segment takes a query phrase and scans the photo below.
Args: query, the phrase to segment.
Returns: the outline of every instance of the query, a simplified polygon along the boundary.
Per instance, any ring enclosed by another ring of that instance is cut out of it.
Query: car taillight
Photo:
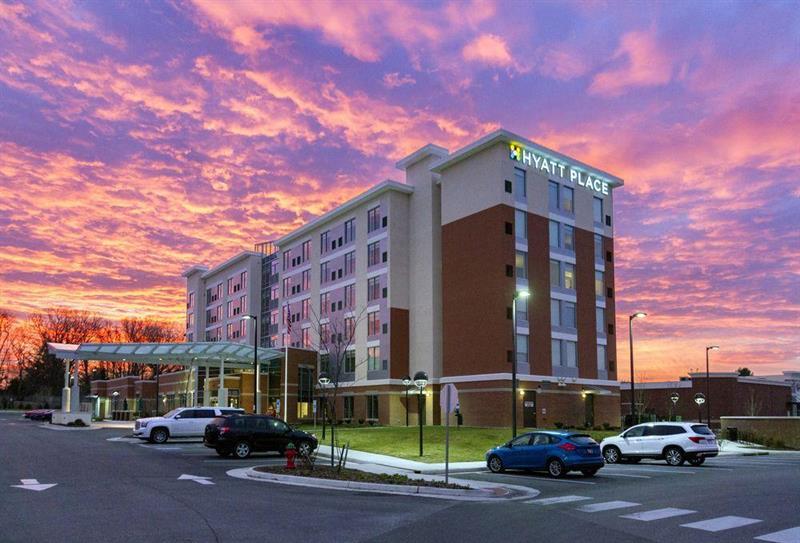
[[[558,447],[568,452],[572,452],[576,450],[577,448],[574,444],[567,442],[563,443]]]
[[[690,440],[695,443],[699,443],[704,440],[704,438],[696,436],[690,436],[689,439]]]
[[[228,427],[223,427],[219,428],[219,433],[222,434],[226,433],[230,430],[229,429]]]

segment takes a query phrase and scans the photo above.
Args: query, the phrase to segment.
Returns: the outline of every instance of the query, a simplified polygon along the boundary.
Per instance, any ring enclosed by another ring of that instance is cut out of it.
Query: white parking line
[[[623,501],[608,501],[610,502],[605,502],[586,505],[578,507],[577,509],[583,512],[591,513],[631,507],[635,507],[641,505],[640,503]]]
[[[661,508],[663,509],[658,509],[647,511],[626,515],[621,515],[621,518],[643,521],[647,522],[657,520],[694,513],[697,511],[675,508]]]
[[[648,479],[653,478],[650,476],[630,474],[614,473],[604,472],[598,477],[624,477],[631,478]]]
[[[641,467],[632,468],[616,467],[616,469],[627,472],[629,471],[638,472],[652,473],[681,474],[694,474],[698,472],[694,470],[681,469],[677,469],[669,467],[659,468],[639,468]],[[615,469],[611,466],[607,466],[602,470],[605,472],[610,469]]]
[[[743,517],[733,516],[725,516],[682,525],[680,526],[690,528],[711,532],[717,532],[734,528],[736,528],[762,522],[762,520]]]
[[[542,505],[548,505],[573,502],[587,500],[592,499],[589,497],[583,496],[569,495],[556,497],[532,500],[523,503]]]
[[[755,540],[765,541],[773,543],[800,543],[800,526],[756,537]]]

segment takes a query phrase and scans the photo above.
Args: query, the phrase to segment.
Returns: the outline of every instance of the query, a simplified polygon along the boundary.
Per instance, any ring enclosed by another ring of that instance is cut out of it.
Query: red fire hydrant
[[[293,444],[289,444],[286,449],[285,453],[286,459],[286,469],[295,469],[295,459],[297,452]]]

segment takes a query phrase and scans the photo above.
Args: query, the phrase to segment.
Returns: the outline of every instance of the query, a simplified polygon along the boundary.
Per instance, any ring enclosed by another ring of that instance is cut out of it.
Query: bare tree
[[[637,381],[640,385],[635,388],[635,392],[636,412],[639,413],[640,421],[643,414],[646,414],[649,404],[649,397],[643,385],[647,380],[647,376],[646,372],[639,372],[637,375]]]
[[[319,315],[312,310],[312,327],[315,336],[312,340],[312,347],[320,354],[320,374],[325,373],[330,381],[322,390],[328,408],[331,425],[331,465],[333,466],[336,446],[335,429],[338,419],[336,406],[343,377],[357,371],[357,367],[366,362],[366,358],[357,362],[355,355],[355,346],[356,332],[361,322],[367,317],[366,308],[349,312],[328,313],[327,307],[323,307]]]
[[[179,341],[182,336],[181,330],[172,323],[150,317],[142,318],[127,318],[122,320],[119,328],[121,341],[128,342],[158,343],[173,342]],[[138,374],[142,380],[147,376],[152,377],[156,372],[155,366],[146,364],[133,364],[128,369],[128,374]],[[181,366],[163,366],[159,372],[166,373],[178,370]]]
[[[761,410],[762,404],[760,400],[757,396],[755,388],[751,388],[746,406],[746,412],[748,416],[758,416]]]
[[[6,311],[0,311],[0,389],[5,389],[8,385],[10,379],[10,375],[16,372],[12,371],[11,364],[19,362],[12,357],[13,350],[12,347],[14,328],[16,324],[16,319]]]

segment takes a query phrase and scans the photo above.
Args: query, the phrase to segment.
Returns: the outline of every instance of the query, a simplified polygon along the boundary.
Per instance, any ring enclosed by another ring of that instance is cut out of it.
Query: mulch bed
[[[467,489],[470,487],[451,483],[446,485],[443,481],[431,481],[419,479],[412,479],[405,475],[395,474],[377,474],[344,468],[339,472],[330,466],[316,465],[313,470],[299,469],[290,470],[282,466],[263,466],[254,468],[261,472],[304,477],[373,483],[431,487],[455,489]]]

